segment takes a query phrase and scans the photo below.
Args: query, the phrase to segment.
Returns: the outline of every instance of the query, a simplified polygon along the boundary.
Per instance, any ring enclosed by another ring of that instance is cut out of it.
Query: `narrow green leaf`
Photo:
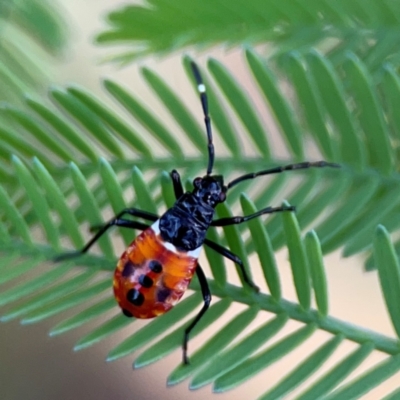
[[[352,180],[345,171],[343,171],[328,182],[323,182],[326,176],[321,173],[319,177],[322,182],[316,183],[317,192],[310,197],[308,202],[302,205],[296,213],[300,226],[304,227],[309,225],[325,211],[336,204],[339,200],[343,198],[343,194],[348,191],[353,181]]]
[[[150,134],[151,134],[174,156],[181,159],[184,155],[180,145],[177,141],[172,133],[167,130],[161,122],[155,118],[153,114],[144,107],[141,104],[133,95],[126,92],[125,90],[115,83],[109,80],[104,80],[104,86],[109,93],[126,109],[139,120],[139,122],[145,126]]]
[[[27,168],[15,155],[12,159],[17,177],[21,185],[25,190],[26,193],[32,204],[34,210],[39,220],[45,231],[47,239],[51,246],[59,251],[60,247],[59,235],[56,227],[50,216],[50,211],[48,205],[39,188],[36,181]]]
[[[261,209],[266,207],[272,204],[280,190],[284,187],[287,182],[289,175],[283,173],[274,177],[266,183],[259,182],[261,187],[261,184],[266,188],[253,200],[255,204],[257,209]]]
[[[148,188],[148,184],[145,179],[141,171],[135,166],[132,171],[132,181],[136,196],[139,207],[143,210],[151,212],[155,214],[158,214],[157,206],[153,200]]]
[[[77,165],[73,163],[70,163],[70,169],[73,181],[74,187],[79,198],[83,212],[84,212],[85,218],[91,226],[97,226],[102,220],[102,215],[95,198],[91,190],[88,185],[88,183]],[[102,251],[106,257],[112,258],[114,255],[113,247],[109,238],[107,235],[103,235],[97,242]]]
[[[212,363],[219,353],[221,351],[227,346],[252,322],[257,315],[259,310],[258,306],[252,306],[236,316],[208,341],[190,357],[190,365],[180,365],[172,372],[168,378],[168,385],[175,385],[194,373],[194,371],[205,364]]]
[[[281,313],[273,319],[248,335],[238,343],[218,354],[218,357],[211,363],[203,368],[197,373],[195,375],[190,385],[190,389],[197,389],[212,382],[222,375],[226,374],[240,364],[265,343],[278,333],[285,325],[288,319],[288,315]]]
[[[399,261],[388,233],[384,227],[380,225],[376,230],[375,238],[373,243],[374,247],[374,255],[375,263],[378,268],[378,272],[381,288],[392,323],[398,337],[400,337],[400,310],[398,306],[400,299],[400,268]]]
[[[220,63],[213,59],[209,59],[208,67],[214,78],[223,92],[226,98],[230,103],[239,117],[242,121],[248,132],[253,140],[255,146],[264,157],[266,160],[270,160],[271,156],[267,136],[257,115],[254,107],[242,88],[240,88],[238,84],[231,75]]]
[[[54,88],[50,93],[52,98],[57,104],[60,107],[66,111],[84,127],[85,127],[88,133],[110,153],[119,159],[124,159],[125,157],[124,153],[120,144],[107,128],[99,120],[97,116],[80,101],[64,91]],[[68,158],[70,161],[71,157]]]
[[[83,303],[98,295],[106,290],[110,290],[111,286],[110,278],[107,278],[89,286],[89,285],[82,289],[76,291],[65,297],[40,308],[27,315],[21,322],[23,324],[28,324],[35,323],[70,308]]]
[[[134,368],[139,368],[155,362],[176,349],[182,346],[183,338],[183,328],[180,327],[143,352],[134,362]],[[224,314],[231,304],[231,299],[223,299],[212,305],[192,331],[190,337],[191,339],[198,335],[202,331],[209,326]]]
[[[20,255],[17,254],[19,253],[5,255],[4,253],[1,253],[0,262],[0,270],[1,272],[5,269],[12,265],[16,264],[20,259]]]
[[[55,336],[64,333],[81,326],[84,324],[89,322],[93,319],[103,314],[111,309],[116,307],[116,302],[114,298],[107,298],[102,301],[100,301],[94,305],[68,319],[64,320],[51,329],[49,333],[50,336]]]
[[[398,389],[394,391],[388,395],[383,398],[382,400],[399,400],[400,396],[400,388],[398,388]]]
[[[366,247],[371,245],[371,239],[373,236],[377,225],[387,219],[391,219],[393,222],[393,216],[398,214],[397,202],[400,185],[394,182],[389,185],[381,187],[380,191],[374,197],[371,201],[374,205],[375,212],[373,214],[369,209],[359,214],[359,215],[352,225],[347,228],[347,234],[344,240],[346,243],[343,253],[345,256],[349,256],[358,253]]]
[[[273,112],[277,121],[282,128],[282,132],[286,141],[287,148],[291,149],[291,151],[295,159],[304,159],[303,143],[299,129],[299,124],[295,122],[294,112],[293,112],[283,96],[278,86],[278,79],[255,52],[247,49],[245,54],[248,63],[261,91]]]
[[[162,192],[162,197],[167,208],[171,208],[174,204],[176,200],[176,199],[173,188],[172,180],[169,173],[165,171],[163,171],[160,176],[160,184]]]
[[[33,161],[33,168],[44,190],[47,194],[47,198],[51,200],[52,206],[58,212],[61,222],[73,244],[77,248],[83,247],[84,243],[77,221],[73,213],[65,201],[65,199],[60,189],[44,166],[36,157]]]
[[[246,360],[230,371],[218,378],[216,380],[213,388],[215,392],[224,392],[233,389],[263,370],[276,361],[283,357],[301,344],[312,335],[316,328],[316,324],[309,324],[281,340],[271,347],[259,354]]]
[[[363,394],[367,393],[372,389],[399,371],[400,367],[400,355],[396,355],[390,357],[376,366],[342,387],[325,398],[328,400],[338,400],[345,399],[360,398]]]
[[[53,283],[71,270],[72,266],[69,262],[68,264],[60,264],[55,268],[49,271],[44,272],[42,275],[27,282],[22,283],[0,293],[0,306],[2,306],[22,298],[32,293],[34,293],[42,288],[47,285]]]
[[[298,299],[302,307],[306,310],[310,310],[311,300],[311,280],[309,268],[303,242],[302,242],[300,229],[294,213],[290,212],[284,212],[282,215],[287,244],[293,279]],[[281,206],[288,207],[290,203],[283,202]]]
[[[39,102],[29,97],[26,97],[26,102],[29,107],[46,122],[51,126],[77,150],[88,158],[93,162],[95,162],[99,156],[91,143],[89,143],[88,138],[84,135],[76,131],[68,122],[64,121],[61,117]],[[43,161],[42,157],[38,154],[35,154],[39,159]]]
[[[347,98],[342,84],[330,63],[318,53],[314,51],[307,56],[307,61],[309,64],[317,85],[319,89],[320,97],[332,119],[337,129],[340,136],[340,146],[341,158],[345,163],[360,168],[364,166],[366,161],[366,153],[364,144],[357,135],[358,128],[354,119],[351,115],[346,102]]]
[[[14,204],[14,203],[2,186],[0,186],[0,206],[3,213],[7,216],[7,220],[11,223],[12,227],[16,230],[17,235],[21,238],[26,245],[32,245],[32,240],[29,229],[24,219]]]
[[[356,104],[358,111],[358,118],[365,134],[366,140],[363,142],[367,145],[368,155],[368,164],[385,174],[389,174],[393,168],[393,160],[391,156],[391,152],[388,132],[386,128],[387,124],[384,119],[377,95],[374,89],[372,78],[367,71],[365,65],[359,61],[354,54],[347,54],[347,60],[343,67],[348,79]]]
[[[388,109],[388,120],[391,122],[389,126],[393,131],[396,138],[398,141],[400,138],[400,116],[397,110],[397,106],[400,100],[400,79],[394,66],[390,64],[385,64],[383,67],[383,76],[382,80],[384,93],[382,97],[384,98],[386,105]]]
[[[22,260],[9,266],[6,270],[2,269],[0,277],[0,285],[5,283],[15,278],[20,276],[29,271],[35,268],[42,262],[43,262],[43,258],[39,257],[40,258],[32,259]]]
[[[307,171],[304,176],[297,188],[292,191],[287,197],[288,201],[296,206],[296,212],[300,211],[303,207],[308,198],[311,198],[317,184],[319,175],[317,170]],[[272,218],[268,218],[266,224],[267,231],[269,232],[270,238],[274,249],[282,247],[286,242],[285,236],[280,215],[277,215]]]
[[[72,278],[51,286],[50,288],[41,292],[36,295],[29,298],[29,301],[19,304],[7,312],[2,318],[3,322],[20,317],[38,309],[42,307],[45,307],[54,301],[68,294],[73,290],[80,288],[97,272],[93,270],[82,273]]]
[[[215,282],[222,288],[226,287],[227,279],[226,266],[225,261],[225,257],[215,251],[207,246],[204,246],[204,250]],[[220,237],[217,232],[217,231],[214,227],[210,227],[207,231],[206,237],[210,240],[217,243],[221,243]]]
[[[239,231],[236,225],[230,225],[228,226],[224,226],[223,229],[229,248],[233,250],[231,251],[240,258],[243,263],[247,275],[251,280],[251,274],[248,265],[248,260],[246,251]],[[219,218],[228,218],[232,217],[232,213],[226,203],[220,203],[217,209],[217,214]],[[244,280],[240,267],[235,263],[236,270],[241,280],[243,287],[247,290],[252,290]]]
[[[132,324],[132,319],[128,318],[124,314],[119,314],[111,319],[81,338],[74,347],[74,351],[78,351],[93,345],[104,339],[108,337],[115,332],[123,328],[129,324]]]
[[[325,119],[325,110],[317,92],[316,84],[311,73],[307,70],[304,58],[295,50],[285,57],[285,67],[296,92],[301,109],[304,114],[304,117],[313,135],[319,146],[320,150],[326,159],[331,160],[338,160],[338,150],[337,143],[332,139],[327,127]]]
[[[374,349],[373,343],[368,341],[364,343],[342,361],[329,371],[308,389],[299,396],[297,400],[313,400],[321,398],[325,398],[325,395],[339,384],[363,362]]]
[[[100,160],[100,174],[102,178],[102,186],[103,184],[108,197],[108,201],[111,205],[115,216],[124,209],[127,208],[125,201],[123,197],[123,192],[119,182],[116,174],[109,163],[102,157]],[[132,242],[134,235],[131,230],[123,229],[119,229],[119,235],[124,238],[125,246]]]
[[[260,400],[272,400],[282,398],[292,390],[293,390],[316,371],[332,354],[343,340],[345,335],[338,334],[314,352],[301,363],[290,373],[275,386],[261,397]]]
[[[73,154],[71,151],[67,151],[66,147],[61,144],[59,140],[57,140],[49,134],[47,130],[38,123],[30,116],[24,112],[10,106],[6,106],[2,105],[2,110],[6,112],[11,118],[23,128],[27,131],[39,142],[43,145],[49,150],[65,161],[73,159]]]
[[[49,159],[50,152],[45,148],[43,149],[39,149],[35,146],[34,148],[31,142],[26,140],[23,136],[18,135],[18,133],[4,126],[0,126],[0,142],[1,146],[0,148],[4,153],[7,152],[8,154],[1,157],[9,159],[9,155],[13,155],[30,158],[34,156],[39,157],[46,165],[50,165],[53,163]],[[0,108],[1,111],[1,105]]]
[[[251,238],[254,242],[256,252],[260,261],[265,279],[271,294],[275,301],[279,301],[281,297],[281,288],[279,276],[273,249],[267,232],[259,218],[255,218],[247,222],[251,233]],[[241,197],[241,204],[244,215],[249,215],[255,213],[257,210],[253,203],[247,196],[243,195]]]
[[[367,177],[356,181],[351,186],[349,191],[342,196],[342,202],[337,204],[335,210],[327,217],[325,219],[316,230],[316,232],[321,239],[322,247],[324,253],[330,250],[330,251],[338,247],[338,245],[342,244],[342,239],[346,232],[346,229],[358,215],[360,211],[365,209],[366,206],[379,188],[379,179]]]
[[[68,88],[68,92],[80,101],[92,111],[96,115],[102,119],[113,131],[123,138],[126,143],[137,151],[143,156],[150,160],[152,159],[152,152],[146,141],[142,140],[139,133],[135,131],[123,121],[107,107],[100,103],[97,98],[82,88],[74,86]]]
[[[0,242],[5,243],[10,243],[11,241],[11,237],[4,223],[0,222]]]
[[[200,293],[195,293],[180,302],[170,311],[153,320],[148,324],[133,334],[121,343],[111,350],[107,357],[107,361],[112,361],[125,356],[133,352],[155,338],[160,336],[170,328],[175,325],[196,308],[201,303],[201,297]],[[179,334],[180,340],[182,340],[182,334]]]
[[[192,114],[184,104],[159,76],[149,69],[147,68],[142,68],[141,71],[145,79],[155,92],[173,117],[182,129],[189,139],[200,152],[202,154],[206,154],[207,150],[205,130],[200,128],[199,124],[194,118]],[[201,111],[200,100],[199,102],[199,116]]]
[[[323,260],[320,243],[316,234],[313,230],[306,234],[304,241],[305,243],[305,247],[308,259],[308,264],[310,268],[310,272],[317,306],[319,313],[323,316],[327,316],[328,312],[328,299],[327,280]]]

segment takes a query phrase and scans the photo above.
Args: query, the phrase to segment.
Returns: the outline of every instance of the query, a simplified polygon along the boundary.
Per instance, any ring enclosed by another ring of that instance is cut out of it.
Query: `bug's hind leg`
[[[98,232],[94,235],[90,241],[80,250],[73,252],[61,254],[55,257],[53,261],[60,261],[76,257],[81,255],[87,252],[95,243],[109,228],[113,226],[124,227],[132,229],[143,230],[147,229],[149,226],[146,224],[136,221],[127,220],[118,218],[114,218],[99,228]]]
[[[189,361],[187,354],[187,350],[189,338],[190,333],[197,324],[208,309],[212,298],[207,280],[203,271],[199,264],[197,264],[196,273],[200,284],[203,297],[204,303],[202,308],[194,319],[190,324],[185,330],[184,335],[182,348],[183,350],[183,363],[187,365]]]
[[[254,283],[248,275],[246,271],[245,267],[241,259],[236,255],[229,250],[218,244],[208,239],[205,239],[204,244],[208,246],[223,256],[229,259],[238,265],[242,273],[243,278],[246,283],[253,289],[258,292],[260,288],[256,285]]]

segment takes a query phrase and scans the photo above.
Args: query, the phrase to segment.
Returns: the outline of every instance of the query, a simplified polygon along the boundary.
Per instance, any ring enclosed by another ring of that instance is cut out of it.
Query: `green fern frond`
[[[28,1],[24,0],[3,2],[0,6],[0,31],[1,35],[0,52],[1,59],[0,72],[0,99],[20,104],[22,98],[25,93],[39,90],[48,84],[48,76],[50,72],[49,63],[43,60],[49,61],[60,53],[66,42],[66,29],[64,21],[59,17],[57,8],[45,1]]]
[[[249,43],[253,45],[270,43],[272,48],[269,52],[269,56],[279,56],[293,50],[303,50],[311,47],[321,49],[337,66],[345,61],[347,51],[353,52],[365,62],[369,69],[376,71],[384,61],[389,61],[397,66],[400,60],[397,54],[397,46],[400,35],[398,24],[400,20],[400,10],[396,1],[385,1],[371,0],[367,2],[329,1],[294,0],[289,3],[272,0],[237,1],[233,4],[227,1],[210,2],[197,0],[189,3],[181,0],[166,2],[158,0],[151,0],[142,5],[126,5],[118,10],[114,10],[107,15],[108,28],[97,36],[98,44],[126,44],[127,49],[119,54],[107,58],[120,63],[126,63],[149,54],[164,54],[182,50],[194,45],[206,48],[222,44],[233,46]]]
[[[341,162],[344,166],[343,172],[336,174],[324,170],[331,178],[322,185],[316,185],[317,170],[305,175],[304,185],[286,196],[292,204],[300,204],[298,217],[302,229],[313,223],[324,209],[331,212],[315,229],[321,239],[324,254],[345,245],[344,254],[351,255],[370,247],[372,234],[377,224],[383,222],[391,232],[400,226],[396,201],[398,181],[397,121],[393,112],[400,88],[396,83],[399,79],[393,68],[387,67],[382,71],[382,81],[376,84],[361,61],[349,56],[345,70],[348,74],[348,80],[343,80],[330,62],[315,52],[303,55],[295,52],[286,58],[283,69],[275,71],[267,67],[255,52],[246,50],[246,58],[251,72],[266,103],[265,108],[272,111],[286,143],[286,151],[293,160],[305,160],[306,156],[304,133],[318,147],[322,158]],[[25,160],[36,154],[45,168],[56,174],[57,179],[66,179],[67,171],[63,165],[67,159],[81,166],[82,174],[87,180],[97,170],[96,159],[105,155],[118,173],[130,173],[132,153],[136,155],[134,163],[143,170],[170,170],[174,168],[185,169],[184,176],[193,177],[204,165],[201,157],[185,158],[183,149],[174,136],[151,111],[140,104],[133,94],[108,79],[104,83],[106,91],[140,124],[131,129],[133,123],[109,111],[107,107],[82,88],[51,89],[51,99],[67,118],[51,106],[44,106],[34,99],[27,98],[28,109],[23,111],[4,104],[0,113],[11,129],[5,128],[3,140],[7,143],[2,155],[5,163],[12,153]],[[209,66],[213,81],[204,73],[210,94],[210,106],[213,122],[225,146],[226,158],[217,158],[216,165],[222,173],[226,173],[229,162],[233,160],[238,170],[250,171],[281,163],[271,149],[266,129],[244,89],[223,66],[215,60],[210,60]],[[201,126],[179,97],[153,72],[145,68],[143,72],[145,79],[191,143],[190,151],[205,156],[206,146]],[[248,158],[240,146],[241,139],[231,124],[231,112],[235,113],[252,140],[254,157]],[[285,177],[275,177],[273,185],[256,198],[257,208],[272,203],[283,184]],[[278,222],[271,220],[272,242],[275,248],[283,246],[282,231]],[[285,98],[285,93],[279,85],[280,77],[288,79],[297,95],[290,104]],[[155,157],[143,135],[144,130],[147,139],[159,143],[164,149],[165,157]],[[15,182],[5,164],[0,173],[11,189]],[[232,205],[245,187],[245,182],[242,187],[231,192]],[[95,193],[106,201],[107,193],[99,184]],[[128,177],[122,187],[122,191],[132,184]],[[34,151],[27,138],[32,138],[37,144]],[[248,250],[253,250],[253,243],[247,243]],[[386,98],[382,107],[380,98]],[[152,205],[153,213],[158,206]],[[220,90],[215,90],[214,81]],[[113,189],[108,191],[115,196]]]
[[[390,230],[399,229],[398,208],[393,201],[398,183],[397,151],[387,144],[394,141],[396,121],[390,118],[395,103],[379,106],[378,98],[386,89],[389,103],[397,98],[396,85],[376,85],[362,61],[349,57],[346,73],[356,85],[340,85],[339,74],[327,59],[316,53],[288,55],[280,70],[268,68],[254,51],[246,50],[246,58],[267,108],[273,111],[291,161],[307,158],[306,139],[313,142],[324,159],[342,162],[342,169],[317,169],[277,175],[262,185],[249,181],[231,191],[227,202],[217,208],[218,217],[226,217],[234,213],[248,214],[269,204],[278,205],[283,198],[298,206],[298,214],[287,213],[221,230],[210,229],[207,237],[234,249],[252,273],[258,266],[250,267],[249,256],[255,252],[260,262],[262,285],[268,288],[268,294],[256,294],[244,287],[233,285],[227,277],[224,258],[210,250],[205,251],[211,269],[210,286],[214,299],[212,307],[193,332],[193,337],[223,317],[228,320],[224,329],[193,353],[189,367],[177,366],[167,381],[172,385],[190,377],[192,389],[212,383],[216,391],[224,391],[243,383],[321,331],[330,335],[326,342],[264,395],[266,399],[284,395],[309,378],[319,366],[329,361],[340,343],[351,341],[357,346],[353,353],[338,362],[317,382],[308,384],[302,398],[356,395],[379,384],[400,368],[398,339],[384,336],[336,319],[330,315],[327,286],[322,254],[343,246],[350,255],[370,247],[377,222],[388,220]],[[1,317],[2,322],[18,318],[25,324],[37,322],[80,306],[80,310],[58,322],[51,331],[52,336],[67,332],[107,315],[107,320],[81,337],[74,349],[80,350],[106,339],[128,325],[137,325],[116,313],[109,318],[108,313],[115,308],[111,291],[111,272],[115,266],[115,246],[106,235],[99,241],[97,250],[74,261],[54,265],[49,259],[68,248],[81,248],[87,238],[80,226],[98,226],[107,213],[116,213],[130,205],[160,214],[175,201],[168,172],[174,167],[182,172],[184,182],[204,173],[206,148],[203,129],[178,95],[153,71],[142,69],[145,79],[186,137],[189,149],[184,149],[169,129],[128,90],[109,80],[104,83],[107,93],[135,119],[134,123],[110,111],[106,105],[82,88],[51,89],[51,106],[28,97],[26,109],[3,106],[1,115],[13,129],[13,135],[4,136],[8,146],[3,151],[4,183],[0,191],[1,282],[8,287],[0,293],[0,306],[7,306]],[[210,109],[216,129],[215,135],[224,144],[226,156],[216,158],[215,170],[228,178],[281,163],[270,145],[266,127],[241,84],[217,60],[209,60],[210,75],[202,71],[210,93]],[[195,279],[191,285],[192,292],[170,312],[154,320],[114,347],[107,357],[111,361],[141,350],[133,365],[137,368],[155,362],[180,347],[188,314],[201,304],[200,285]],[[377,234],[374,265],[378,267],[385,299],[394,326],[398,327],[397,302],[398,263],[387,235],[381,227]],[[288,248],[297,300],[285,301],[274,251],[284,246]],[[342,382],[374,351],[384,352],[388,359],[341,387]],[[253,145],[251,158],[244,151],[232,115],[240,121]],[[239,336],[250,322],[267,312],[276,316],[243,337]],[[277,77],[287,79],[297,96],[289,103]],[[28,133],[38,141],[37,156],[32,162],[26,146]],[[373,125],[379,134],[373,138],[369,133],[370,116],[387,119],[388,125]],[[120,230],[115,235],[125,246],[133,240],[132,232]],[[398,80],[393,69],[385,68],[381,82]],[[149,141],[162,144],[166,156],[157,157]],[[300,328],[289,334],[284,330],[290,321],[297,321]],[[230,305],[240,303],[245,311],[232,316]],[[325,119],[330,123],[324,131],[317,129]],[[240,191],[252,191],[253,202]],[[347,111],[349,95],[352,100],[353,112]],[[286,184],[296,176],[296,186]],[[185,150],[198,155],[185,157]],[[271,344],[279,333],[283,338]],[[20,277],[26,277],[27,282],[19,283]],[[14,153],[10,166],[7,158]]]
[[[347,368],[338,381],[336,369],[342,368],[339,363],[324,379],[308,389],[314,393],[318,389],[319,396],[336,387],[374,349],[393,356],[393,360],[376,367],[370,374],[381,377],[376,379],[376,384],[400,368],[398,361],[398,341],[354,326],[329,316],[324,270],[321,264],[320,245],[315,233],[310,233],[302,240],[294,213],[284,213],[285,236],[288,244],[293,276],[299,303],[291,303],[281,298],[278,271],[263,265],[266,282],[274,296],[263,294],[257,295],[244,288],[210,279],[210,286],[215,297],[213,305],[194,332],[193,337],[217,321],[221,317],[231,315],[228,311],[231,302],[242,303],[249,308],[237,316],[233,316],[222,330],[192,355],[190,366],[178,366],[169,379],[169,384],[175,384],[188,377],[192,378],[191,388],[197,388],[213,381],[215,391],[226,391],[242,383],[300,345],[318,329],[328,331],[333,337],[286,377],[272,392],[287,392],[309,377],[318,365],[326,362],[342,340],[350,340],[358,343],[362,357],[358,356],[351,370]],[[51,331],[52,336],[83,326],[94,318],[100,318],[114,306],[110,286],[110,273],[104,278],[99,277],[99,269],[112,270],[114,262],[103,257],[85,256],[76,261],[88,267],[87,271],[65,277],[74,269],[70,263],[50,267],[50,271],[57,272],[58,277],[52,276],[50,288],[46,279],[51,272],[47,269],[27,284],[19,284],[0,294],[0,305],[10,305],[30,294],[29,301],[24,301],[12,306],[1,318],[2,322],[19,317],[24,325],[37,322],[78,305],[89,305],[83,311],[58,323]],[[170,312],[152,322],[115,347],[108,356],[108,360],[114,360],[146,346],[146,350],[137,358],[134,365],[138,368],[156,361],[180,347],[187,314],[201,303],[200,287],[195,281],[191,287],[197,293],[184,300]],[[80,339],[74,348],[79,351],[106,338],[132,322],[119,315],[109,319]],[[24,275],[28,270],[43,264],[47,249],[41,251],[36,247],[36,257],[23,261],[4,259],[1,266],[3,283]],[[272,259],[272,267],[275,263],[272,250],[266,255],[264,241],[269,242],[267,230],[259,220],[254,220],[249,229],[258,247],[257,253],[260,259]],[[262,310],[277,313],[277,317],[234,344],[229,345]],[[296,320],[306,325],[260,353],[260,347],[286,327],[287,320]],[[387,303],[393,305],[398,296],[397,287],[390,291],[385,289],[385,282],[400,282],[398,267],[384,270],[382,283]],[[389,250],[377,242],[378,256],[377,265],[388,266],[388,254],[393,256],[393,250],[387,237],[385,243]],[[243,213],[256,207],[245,197],[241,197]],[[69,236],[72,241],[75,233],[67,228],[63,232],[64,224],[58,228],[57,235]],[[318,311],[310,308],[311,281],[313,294],[317,300]],[[236,233],[225,231],[225,239],[230,244],[237,239]],[[39,190],[49,187],[42,177],[37,180]],[[364,390],[356,379],[350,392]],[[302,276],[298,275],[299,259],[304,264]],[[175,328],[165,337],[167,327]],[[381,229],[378,233],[378,240],[382,241]],[[337,378],[332,384],[332,373]],[[109,186],[115,190],[115,181]],[[9,254],[15,254],[15,246]]]

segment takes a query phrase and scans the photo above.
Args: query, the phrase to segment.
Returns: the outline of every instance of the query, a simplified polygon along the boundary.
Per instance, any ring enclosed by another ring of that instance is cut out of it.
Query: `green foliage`
[[[54,57],[62,51],[66,41],[66,33],[65,24],[59,16],[55,8],[46,1],[17,0],[19,1],[1,1],[0,6],[0,33],[1,37],[0,50],[1,61],[0,68],[0,101],[4,100],[18,102],[25,93],[43,89],[45,83],[48,84],[48,76],[51,70],[51,63],[55,63]]]
[[[251,213],[268,205],[296,204],[297,213],[287,212],[208,232],[208,238],[231,248],[244,262],[249,275],[259,269],[268,293],[257,293],[229,281],[224,259],[208,248],[205,252],[212,273],[209,280],[214,302],[193,333],[192,338],[224,317],[228,322],[217,334],[191,353],[191,366],[177,365],[167,380],[171,386],[189,377],[192,390],[210,383],[217,392],[235,388],[323,331],[330,337],[260,398],[272,399],[287,395],[303,382],[307,384],[299,398],[358,398],[400,370],[399,341],[334,318],[330,313],[323,255],[343,247],[344,256],[359,254],[372,255],[365,264],[368,269],[377,268],[382,292],[395,332],[399,336],[400,318],[397,305],[400,297],[399,243],[391,244],[389,233],[400,229],[398,150],[400,123],[397,111],[400,89],[396,49],[400,11],[395,1],[339,2],[297,0],[288,4],[279,1],[213,2],[163,2],[155,0],[143,6],[128,6],[109,15],[110,30],[98,36],[99,42],[110,44],[122,40],[135,45],[116,59],[125,62],[144,54],[169,52],[192,44],[210,46],[220,42],[272,43],[269,62],[248,47],[244,54],[247,67],[262,100],[261,113],[271,112],[284,144],[285,159],[276,155],[268,128],[242,83],[220,62],[212,58],[202,72],[206,84],[214,133],[222,148],[217,148],[215,171],[230,180],[242,174],[309,159],[310,144],[324,160],[339,162],[343,167],[304,170],[246,181],[231,190],[227,202],[216,209],[219,217]],[[114,214],[129,205],[160,214],[175,201],[168,171],[177,168],[186,183],[205,172],[207,151],[204,129],[199,121],[200,109],[194,116],[181,97],[155,71],[142,67],[143,78],[179,128],[178,136],[134,93],[111,80],[104,80],[104,91],[115,104],[114,111],[86,89],[76,86],[50,89],[48,102],[27,97],[22,105],[2,104],[0,111],[0,286],[1,322],[18,318],[27,325],[80,306],[80,310],[60,321],[49,333],[54,336],[79,328],[114,310],[116,314],[80,338],[74,350],[84,349],[135,323],[118,314],[111,292],[111,274],[116,261],[115,244],[126,246],[133,238],[132,231],[115,231],[115,241],[105,234],[93,251],[72,261],[53,264],[53,256],[72,248],[81,248],[87,239],[86,228],[101,224],[105,215]],[[134,362],[135,369],[153,363],[180,348],[188,313],[198,310],[202,300],[199,285],[195,278],[188,296],[171,311],[141,328],[110,350],[107,360],[115,360],[141,350]],[[59,50],[63,33],[49,7],[30,2],[18,2],[23,6],[5,22],[32,32],[37,23],[22,23],[28,14],[45,20],[34,36],[49,50]],[[287,302],[274,252],[282,247],[287,248],[297,301]],[[356,348],[346,357],[336,362],[316,381],[308,382],[319,368],[331,360],[339,344],[351,340]],[[361,375],[357,375],[358,366],[375,350],[388,356]],[[259,315],[269,315],[266,322],[243,334],[246,327]],[[190,84],[194,85],[187,56],[183,62]],[[243,312],[232,316],[231,304],[242,304]],[[289,335],[284,330],[293,320],[299,325]],[[251,144],[251,156],[243,148],[243,139]],[[154,143],[165,149],[160,157],[154,150]],[[260,264],[248,261],[252,253],[257,256]],[[0,85],[13,83],[9,73]],[[42,34],[52,26],[52,37]],[[278,334],[284,335],[279,341],[272,342]],[[185,136],[187,147],[177,137]],[[386,398],[396,398],[397,390]]]
[[[164,54],[183,50],[193,45],[207,48],[220,44],[238,47],[244,43],[255,45],[270,43],[269,56],[278,58],[293,50],[298,51],[308,50],[312,47],[323,51],[336,66],[345,62],[349,50],[361,58],[372,72],[379,69],[384,61],[390,61],[393,65],[399,66],[400,58],[397,52],[400,35],[399,23],[400,8],[397,0],[371,0],[365,1],[293,0],[289,2],[276,0],[237,0],[233,3],[227,0],[213,1],[193,0],[189,3],[182,0],[150,0],[141,5],[126,5],[110,13],[107,19],[108,29],[97,36],[98,44],[126,44],[127,50],[109,58],[117,62],[126,63],[148,54]]]

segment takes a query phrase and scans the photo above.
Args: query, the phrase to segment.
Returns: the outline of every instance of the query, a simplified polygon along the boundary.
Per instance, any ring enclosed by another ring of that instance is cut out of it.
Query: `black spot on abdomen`
[[[146,288],[150,288],[153,284],[153,279],[152,279],[148,276],[144,274],[140,275],[140,276],[138,281],[140,285]]]
[[[149,263],[149,268],[152,272],[157,273],[161,273],[162,271],[162,265],[159,261],[155,260],[151,260]]]
[[[164,287],[162,288],[160,288],[157,292],[157,300],[162,303],[166,301],[166,299],[170,296],[171,292],[171,289]]]
[[[132,275],[133,275],[134,271],[137,267],[136,265],[129,260],[125,263],[125,264],[123,268],[121,276],[126,278]]]
[[[127,317],[132,318],[133,316],[128,310],[124,309],[122,309],[122,313]]]
[[[136,289],[130,289],[127,294],[127,300],[131,303],[136,306],[141,306],[144,302],[145,299],[143,294],[139,291]]]

